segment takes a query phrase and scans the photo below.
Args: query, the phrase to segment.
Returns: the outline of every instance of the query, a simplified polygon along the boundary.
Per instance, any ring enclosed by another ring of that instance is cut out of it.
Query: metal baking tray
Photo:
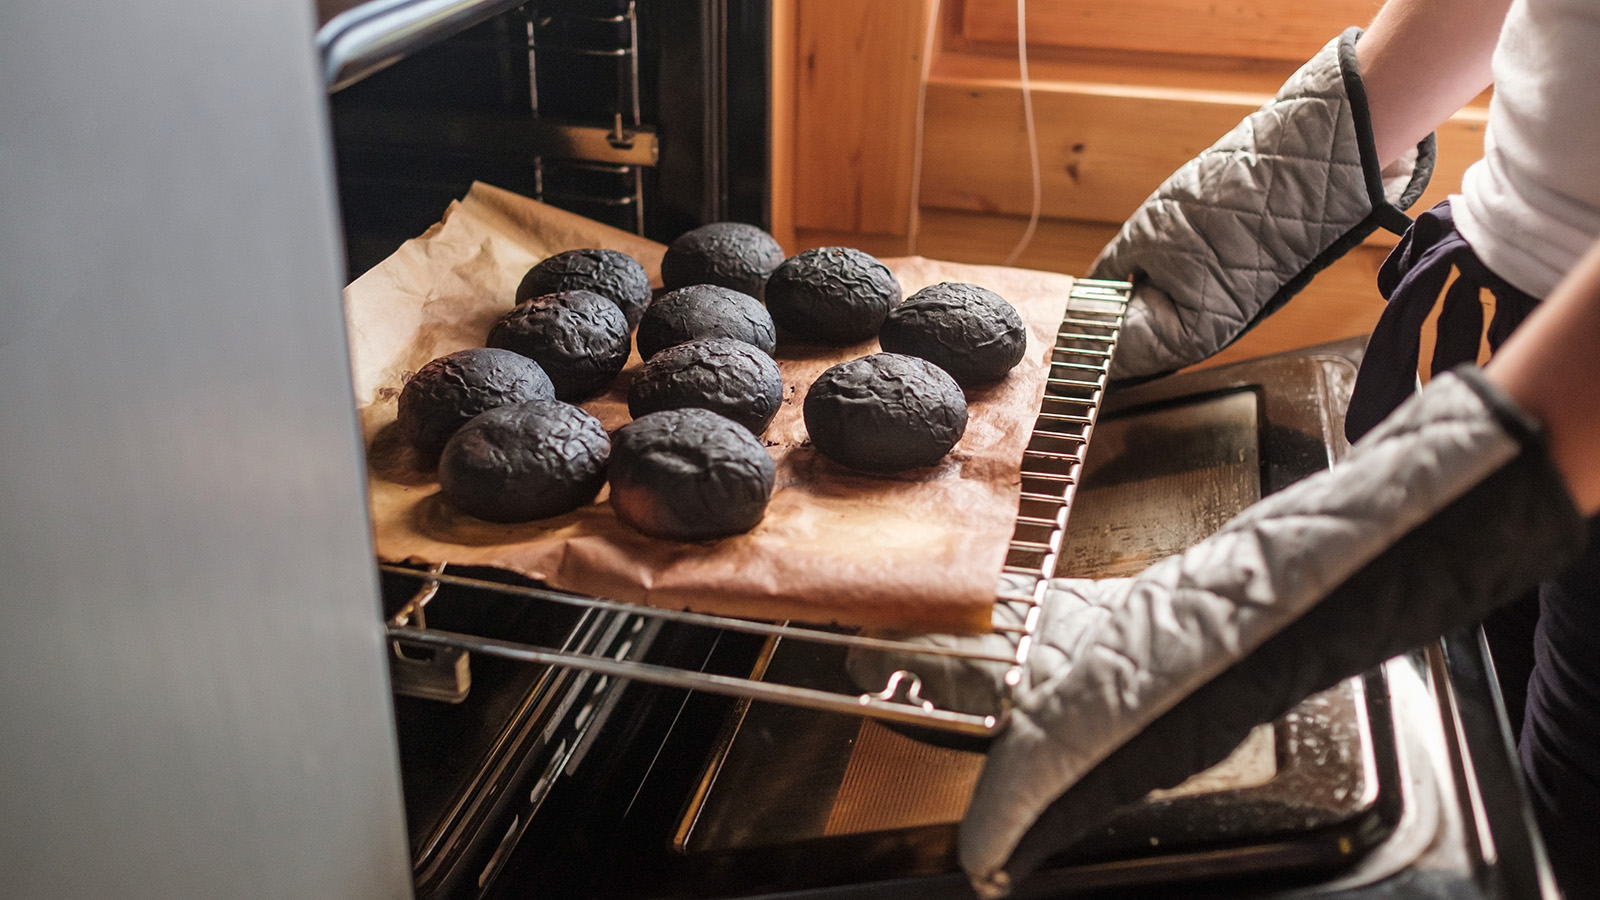
[[[1008,666],[1007,684],[1015,684],[1029,653],[1047,581],[1055,572],[1063,536],[1108,379],[1108,371],[1130,295],[1129,283],[1085,279],[1074,282],[1055,341],[1043,402],[1022,461],[1019,509],[995,596],[991,633],[1004,637],[1005,652],[930,645],[787,621],[763,621],[656,608],[526,585],[512,585],[452,573],[446,564],[423,569],[381,564],[382,572],[419,582],[414,596],[389,617],[387,631],[394,644],[396,682],[401,689],[450,701],[468,690],[472,653],[829,712],[845,713],[970,737],[991,737],[1005,727],[1010,704],[1004,697],[998,710],[977,711],[941,707],[920,696],[921,681],[911,672],[894,672],[878,691],[861,693],[842,688],[818,688],[758,671],[744,677],[693,671],[553,646],[537,645],[427,627],[427,608],[442,584],[492,591],[533,602],[623,613],[653,622],[668,622],[763,636],[794,644],[945,656]]]

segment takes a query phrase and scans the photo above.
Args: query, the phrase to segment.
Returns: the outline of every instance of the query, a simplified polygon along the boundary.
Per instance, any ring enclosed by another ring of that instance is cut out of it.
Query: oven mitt
[[[1262,500],[1187,551],[1160,561],[1131,579],[1054,579],[1043,599],[1041,622],[1015,694],[1008,727],[994,743],[959,833],[960,860],[981,895],[997,898],[1054,852],[1103,826],[1113,810],[1222,761],[1258,723],[1274,720],[1306,696],[1459,626],[1471,624],[1577,557],[1586,528],[1545,450],[1539,430],[1473,367],[1437,377],[1352,449],[1345,462]],[[949,702],[972,703],[995,691],[1002,669],[988,664],[962,678],[960,661],[904,660]]]
[[[1266,498],[1184,553],[1162,560],[1131,580],[1056,580],[1046,600],[1043,643],[1028,658],[1007,730],[992,748],[960,833],[960,861],[983,896],[1000,896],[1048,856],[1102,824],[1113,809],[1222,761],[1255,725],[1278,717],[1305,696],[1483,616],[1574,560],[1584,544],[1585,527],[1546,451],[1538,428],[1473,367],[1440,376],[1353,448],[1344,463]]]
[[[1330,43],[1286,81],[1275,97],[1167,179],[1128,220],[1092,266],[1091,277],[1134,281],[1135,289],[1110,374],[1118,379],[1151,377],[1198,362],[1226,347],[1262,318],[1278,309],[1320,272],[1381,226],[1400,234],[1410,223],[1403,211],[1418,199],[1432,175],[1435,151],[1433,135],[1385,171],[1379,169],[1354,46],[1362,30],[1351,28]]]

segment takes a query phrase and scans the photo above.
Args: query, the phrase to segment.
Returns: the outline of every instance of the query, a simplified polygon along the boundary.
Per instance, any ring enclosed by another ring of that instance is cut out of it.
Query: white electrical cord
[[[922,178],[925,132],[925,103],[940,15],[940,0],[934,0],[930,5],[924,38],[914,122],[914,142],[908,216],[908,253],[916,255],[920,234],[920,193]],[[1012,265],[1032,241],[1042,211],[1042,183],[1039,148],[1035,124],[1026,47],[1026,0],[1018,0],[1018,58],[1026,131],[1030,154],[1032,185],[1032,200],[1029,222],[1020,240],[1005,260],[1005,265]]]
[[[1026,228],[1020,240],[1005,260],[1005,266],[1013,265],[1019,258],[1034,236],[1040,217],[1042,206],[1042,181],[1039,148],[1034,116],[1027,56],[1026,25],[1026,0],[1017,0],[1018,38],[1018,53],[1021,90],[1026,130],[1030,154],[1032,185],[1032,197],[1030,217]]]

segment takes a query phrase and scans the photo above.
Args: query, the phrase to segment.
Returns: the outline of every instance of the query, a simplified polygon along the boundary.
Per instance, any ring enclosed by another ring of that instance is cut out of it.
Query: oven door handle
[[[316,38],[328,91],[332,93],[357,82],[413,53],[519,5],[522,0],[369,0],[333,16],[319,28]]]

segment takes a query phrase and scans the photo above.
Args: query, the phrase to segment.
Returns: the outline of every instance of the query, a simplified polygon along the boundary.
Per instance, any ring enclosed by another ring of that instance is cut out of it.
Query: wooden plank
[[[1193,54],[1302,61],[1350,25],[1367,26],[1381,4],[1378,0],[1325,0],[1289,3],[1275,0],[1142,0],[1053,0],[1028,6],[1028,43],[1043,46]],[[961,36],[973,41],[1015,43],[1018,35],[1015,0],[964,0],[960,23]]]
[[[791,254],[804,250],[825,247],[841,246],[854,248],[881,258],[908,255],[907,234],[881,234],[831,230],[798,228],[795,233],[795,243]]]
[[[1309,286],[1275,314],[1198,368],[1293,349],[1336,339],[1369,334],[1385,305],[1376,288],[1376,275],[1388,248],[1364,246],[1356,249],[1316,277]],[[922,210],[923,228],[917,239],[917,253],[934,258],[981,264],[1001,264],[1020,236],[1027,220],[1020,217],[931,209]],[[1083,275],[1117,228],[1103,224],[1045,218],[1017,263],[1021,267]]]
[[[797,4],[797,66],[795,123],[794,218],[796,228],[906,235],[909,227],[916,99],[928,0],[875,0],[870,4],[847,0],[801,0]]]
[[[921,227],[915,238],[914,252],[932,258],[978,264],[1002,264],[1016,245],[1026,229],[1026,217],[975,213],[929,208],[921,211]],[[1016,261],[1016,266],[1081,276],[1086,273],[1102,248],[1116,233],[1118,226],[1104,223],[1045,218],[1040,221],[1033,238]]]
[[[771,0],[771,47],[769,101],[771,105],[769,120],[771,153],[769,163],[770,228],[775,240],[784,248],[795,248],[795,116],[797,12],[795,0]]]
[[[1305,60],[1285,61],[1177,54],[1132,53],[1120,51],[1063,51],[1030,47],[1029,64],[1031,78],[1038,83],[1063,82],[1106,83],[1151,87],[1189,86],[1209,90],[1266,96],[1272,94]],[[946,31],[940,34],[941,43],[934,73],[941,80],[951,82],[1015,82],[1020,74],[1015,44],[972,44]]]
[[[1032,87],[1041,158],[1044,215],[1059,218],[1121,223],[1172,171],[1212,143],[1267,98],[1262,95],[1189,88],[1078,82],[1035,82]],[[948,80],[940,77],[928,87],[921,205],[979,212],[1025,214],[1031,205],[1031,185],[1020,86],[1001,80]],[[1427,208],[1458,189],[1464,168],[1481,156],[1485,109],[1469,106],[1439,129],[1439,163],[1431,185],[1416,209]],[[1393,244],[1393,236],[1374,238],[1378,243]]]

